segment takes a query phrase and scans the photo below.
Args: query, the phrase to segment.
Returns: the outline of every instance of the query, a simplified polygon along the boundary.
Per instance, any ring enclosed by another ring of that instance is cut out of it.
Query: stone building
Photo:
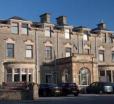
[[[83,26],[76,27],[69,25],[68,25],[66,16],[61,16],[56,19],[57,23],[56,24],[52,24],[50,20],[50,14],[47,13],[40,16],[41,21],[38,27],[39,28],[37,36],[38,43],[37,45],[38,49],[39,70],[40,75],[41,83],[49,83],[70,82],[75,82],[79,84],[80,86],[83,85],[87,85],[93,82],[94,81],[103,81],[114,82],[114,71],[113,67],[114,63],[114,52],[113,31],[108,30],[105,23],[102,21],[99,23],[95,29],[91,29]],[[67,60],[70,58],[70,61]]]
[[[36,80],[36,75],[35,77],[36,72],[35,67],[35,41],[34,30],[32,30],[30,29],[32,24],[32,22],[21,18],[16,16],[13,17],[6,20],[0,20],[0,84],[2,84],[2,82],[19,82],[23,81],[30,82],[35,82]]]
[[[13,17],[7,20],[0,20],[0,52],[1,50],[0,59],[0,74],[1,72],[0,81],[1,83],[5,81],[6,82],[11,81],[13,82],[18,81],[22,81],[42,83],[50,83],[71,82],[75,82],[79,85],[85,86],[95,81],[103,81],[114,82],[114,43],[113,39],[114,35],[114,32],[107,29],[106,25],[102,20],[95,29],[91,29],[86,27],[80,26],[76,27],[68,24],[66,16],[60,16],[56,19],[57,23],[55,24],[51,23],[51,16],[48,12],[40,16],[40,22],[34,22],[23,19],[19,17]]]

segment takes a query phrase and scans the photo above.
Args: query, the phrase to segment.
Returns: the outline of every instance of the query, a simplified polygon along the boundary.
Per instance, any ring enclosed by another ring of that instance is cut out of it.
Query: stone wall
[[[18,90],[6,90],[2,89],[1,91],[0,89],[0,100],[28,100],[32,99],[32,97],[30,93],[28,92],[30,91],[24,90],[25,91],[21,90],[22,91]]]
[[[30,84],[28,87],[28,89],[22,90],[7,89],[0,89],[0,100],[37,100],[39,98],[38,89],[38,85],[36,84]]]

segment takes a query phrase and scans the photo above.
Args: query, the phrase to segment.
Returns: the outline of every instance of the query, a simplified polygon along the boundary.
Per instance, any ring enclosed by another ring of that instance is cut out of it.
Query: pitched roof
[[[8,19],[12,19],[21,20],[27,21],[26,20],[18,16],[14,16]]]

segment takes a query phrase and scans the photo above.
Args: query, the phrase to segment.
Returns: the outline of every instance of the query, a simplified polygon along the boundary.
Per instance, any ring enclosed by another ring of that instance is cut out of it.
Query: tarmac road
[[[41,97],[37,100],[33,101],[34,100],[30,100],[16,101],[0,101],[0,104],[114,104],[114,95],[102,95],[88,94],[81,94],[77,97],[71,95],[64,97]]]

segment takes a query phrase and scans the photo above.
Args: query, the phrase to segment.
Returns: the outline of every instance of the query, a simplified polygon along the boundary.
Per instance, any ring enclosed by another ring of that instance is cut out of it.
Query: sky
[[[112,31],[114,31],[114,0],[0,0],[0,19],[7,19],[14,16],[19,16],[25,19],[33,21],[38,21],[39,23],[40,19],[39,16],[44,13],[51,13],[51,19],[52,23],[56,24],[56,18],[60,16],[67,16],[67,20],[69,25],[78,26],[85,26],[89,28],[95,28],[100,21],[101,20],[102,20],[107,24],[107,28]]]

